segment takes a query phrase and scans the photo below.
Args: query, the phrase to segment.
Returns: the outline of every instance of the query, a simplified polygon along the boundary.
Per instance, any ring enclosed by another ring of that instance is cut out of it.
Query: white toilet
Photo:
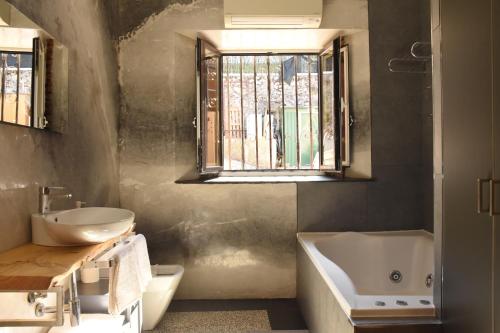
[[[146,290],[143,294],[142,304],[143,324],[143,330],[153,330],[163,317],[171,301],[183,275],[185,269],[181,266],[175,265],[153,265],[151,267],[153,278],[151,282],[147,286]]]

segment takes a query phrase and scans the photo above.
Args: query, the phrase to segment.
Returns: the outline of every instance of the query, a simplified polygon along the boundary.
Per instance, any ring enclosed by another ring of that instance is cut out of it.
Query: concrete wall
[[[369,0],[370,65],[371,97],[371,138],[373,182],[343,183],[301,183],[297,185],[298,227],[299,231],[344,231],[349,230],[364,231],[415,229],[423,229],[432,230],[433,221],[432,208],[432,117],[430,75],[398,73],[389,72],[387,64],[392,57],[407,57],[412,43],[416,41],[430,41],[430,19],[428,2],[419,0],[398,1],[394,0]]]
[[[122,108],[120,118],[120,195],[122,207],[134,210],[137,214],[137,230],[147,237],[153,263],[180,263],[186,267],[186,274],[178,293],[179,298],[198,298],[293,297],[295,293],[295,234],[297,230],[377,230],[416,229],[428,227],[425,221],[424,193],[428,190],[422,183],[427,175],[424,171],[424,113],[429,111],[423,105],[424,76],[390,73],[386,66],[390,58],[408,54],[411,43],[422,38],[424,16],[421,1],[371,0],[369,12],[367,2],[359,0],[326,0],[323,28],[367,29],[370,16],[370,32],[359,35],[371,53],[369,76],[354,83],[367,89],[371,77],[371,89],[352,105],[355,110],[371,110],[373,117],[358,117],[356,140],[365,143],[371,154],[374,182],[240,185],[189,185],[175,184],[176,179],[196,177],[195,160],[196,152],[195,131],[191,123],[196,113],[194,41],[176,32],[223,29],[222,0],[202,0],[186,2],[156,1],[150,5],[130,0],[112,0],[107,2],[109,19],[114,28],[114,37],[118,41]],[[371,126],[371,135],[366,133]]]
[[[196,176],[196,133],[192,124],[196,111],[195,44],[193,40],[176,33],[175,29],[192,27],[194,22],[200,25],[222,24],[220,1],[203,1],[191,6],[172,7],[161,13],[133,35],[119,43],[120,80],[122,91],[122,103],[120,141],[121,180],[120,185],[122,207],[134,210],[137,215],[137,229],[147,236],[152,263],[179,263],[185,265],[186,273],[177,296],[183,298],[266,298],[295,296],[295,248],[296,216],[295,185],[176,185],[175,180]]]
[[[58,40],[69,48],[69,126],[66,134],[60,134],[9,125],[0,124],[0,212],[0,251],[31,241],[30,214],[38,211],[38,187],[45,185],[62,185],[71,190],[76,200],[86,201],[91,205],[119,206],[117,137],[119,102],[117,75],[116,55],[111,42],[101,2],[96,0],[43,0],[39,1],[19,0],[10,0],[12,4]]]
[[[430,73],[423,77],[422,88],[423,90],[421,119],[422,123],[422,174],[423,172],[422,180],[423,210],[424,214],[423,218],[425,229],[433,231],[434,227],[434,179],[433,175],[434,149],[434,129],[435,113],[433,109],[433,81],[432,74]],[[421,22],[421,40],[431,42],[431,34],[432,30],[431,23],[431,0],[424,2],[421,8],[420,20]],[[433,70],[431,62],[427,69]]]
[[[187,185],[175,184],[176,179],[196,177],[196,149],[195,130],[192,125],[196,110],[195,62],[195,41],[177,33],[181,32],[223,28],[222,0],[201,0],[186,4],[182,2],[174,4],[164,1],[165,9],[157,14],[157,5],[149,7],[150,14],[156,14],[142,20],[135,18],[133,22],[143,22],[131,31],[127,23],[116,23],[119,52],[120,78],[122,101],[120,140],[120,183],[121,205],[137,212],[137,230],[146,234],[153,263],[179,263],[185,265],[186,273],[177,296],[183,298],[266,298],[295,296],[295,251],[297,224],[296,184],[228,185]],[[329,1],[330,10],[344,28],[367,28],[366,15],[367,6],[365,1]],[[131,20],[122,13],[133,12],[137,5],[135,1],[117,0],[109,4],[110,21]],[[365,15],[353,15],[357,20],[349,21],[335,9],[346,6]]]
[[[387,62],[391,57],[406,55],[411,42],[425,38],[425,7],[422,1],[370,0],[369,12],[365,0],[329,0],[325,2],[324,28],[366,29],[370,20],[371,129],[373,182],[240,185],[175,185],[177,179],[195,176],[195,131],[191,124],[196,112],[194,58],[194,41],[176,32],[189,30],[222,29],[222,0],[173,1],[159,0],[146,3],[130,0],[46,0],[40,1],[10,0],[23,12],[70,49],[69,130],[63,135],[0,124],[0,211],[0,228],[11,231],[0,235],[0,249],[6,249],[30,240],[29,214],[37,210],[38,185],[64,185],[71,189],[76,199],[87,201],[91,205],[119,205],[137,212],[137,229],[147,236],[153,263],[180,263],[186,267],[186,274],[178,294],[182,298],[295,297],[295,234],[297,230],[371,230],[414,229],[429,226],[426,215],[428,211],[427,186],[428,136],[425,96],[425,76],[388,73]],[[116,61],[106,24],[108,20],[114,40],[118,40],[121,91],[120,136],[117,136],[118,93]],[[118,176],[117,142],[120,146],[120,172]]]
[[[354,178],[371,178],[372,174],[371,151],[371,103],[370,80],[370,73],[369,30],[363,30],[357,32],[344,35],[344,43],[348,44],[349,54],[349,79],[350,111],[354,121],[350,135],[351,161],[350,167],[346,169],[346,176]]]

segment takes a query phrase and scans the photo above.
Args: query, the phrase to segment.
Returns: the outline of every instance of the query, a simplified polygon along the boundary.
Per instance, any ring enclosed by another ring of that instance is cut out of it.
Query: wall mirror
[[[61,133],[65,131],[68,121],[68,52],[67,48],[34,23],[14,7],[4,0],[0,0],[0,122],[15,125],[55,131]]]

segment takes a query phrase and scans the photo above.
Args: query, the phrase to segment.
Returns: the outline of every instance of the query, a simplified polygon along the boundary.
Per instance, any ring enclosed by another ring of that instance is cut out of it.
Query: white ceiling
[[[231,52],[285,52],[290,51],[295,52],[299,51],[306,52],[317,52],[323,49],[327,43],[345,31],[334,29],[258,29],[250,30],[206,30],[198,33],[199,36],[209,41],[222,52],[230,53]]]
[[[32,51],[33,38],[38,37],[40,33],[36,30],[32,29],[26,29],[6,27],[0,27],[0,48],[4,50],[19,51]]]

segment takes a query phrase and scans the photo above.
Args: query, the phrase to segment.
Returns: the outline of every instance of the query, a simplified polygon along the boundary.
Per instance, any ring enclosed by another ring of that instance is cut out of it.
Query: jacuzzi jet
[[[389,277],[392,282],[396,283],[400,283],[402,281],[403,277],[401,272],[397,270],[393,270],[390,274]]]

